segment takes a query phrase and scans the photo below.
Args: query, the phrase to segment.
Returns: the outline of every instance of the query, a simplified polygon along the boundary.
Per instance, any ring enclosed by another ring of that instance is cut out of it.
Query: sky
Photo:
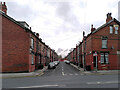
[[[46,45],[47,45],[56,51],[60,48],[64,50],[68,49],[75,48],[77,43],[78,44],[81,40],[82,42],[83,35],[83,31],[85,31],[85,35],[89,34],[91,30],[91,25],[92,23],[95,28],[101,27],[100,26],[106,22],[106,15],[109,11],[110,12],[112,13],[112,17],[118,19],[118,3],[120,0],[0,0],[2,1],[6,1],[7,8],[8,10],[7,14],[13,18],[18,21],[26,21],[32,29],[32,31],[40,34],[40,38],[42,38],[42,41],[46,43]]]

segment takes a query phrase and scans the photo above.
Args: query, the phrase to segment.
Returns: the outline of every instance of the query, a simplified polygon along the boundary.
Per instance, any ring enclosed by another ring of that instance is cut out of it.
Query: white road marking
[[[120,82],[116,81],[108,81],[105,83],[109,83],[107,84],[112,83],[120,83]]]
[[[68,74],[63,74],[66,75]]]
[[[65,75],[63,71],[62,73],[63,77]]]
[[[97,82],[97,84],[101,84],[101,82]]]
[[[114,83],[118,83],[118,81],[108,81],[106,82],[87,82],[87,84],[109,84]]]
[[[33,88],[46,87],[56,87],[60,85],[42,85],[40,86],[33,86],[21,87],[15,87],[18,88]]]
[[[78,75],[76,72],[75,75]]]

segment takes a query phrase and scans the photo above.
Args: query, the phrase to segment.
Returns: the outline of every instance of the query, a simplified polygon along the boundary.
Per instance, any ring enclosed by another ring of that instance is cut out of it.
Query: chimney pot
[[[0,7],[2,11],[6,14],[7,14],[7,7],[5,2],[2,3],[2,1],[0,6],[2,7]]]
[[[91,28],[93,28],[93,24],[92,23]]]
[[[109,13],[107,14],[106,23],[110,21],[111,19],[112,21],[112,15],[111,17],[112,13]]]
[[[91,32],[92,32],[96,29],[94,28],[93,27],[93,23],[91,26]]]
[[[4,4],[5,5],[6,5],[5,1]]]
[[[83,38],[85,36],[85,32],[83,30]]]
[[[31,26],[30,29],[31,31]]]

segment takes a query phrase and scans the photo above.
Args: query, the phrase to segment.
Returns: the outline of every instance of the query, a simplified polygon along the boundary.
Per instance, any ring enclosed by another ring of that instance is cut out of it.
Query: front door
[[[94,70],[97,70],[97,66],[98,68],[97,63],[97,56],[93,56],[93,64]]]
[[[93,67],[96,68],[96,56],[93,56]]]

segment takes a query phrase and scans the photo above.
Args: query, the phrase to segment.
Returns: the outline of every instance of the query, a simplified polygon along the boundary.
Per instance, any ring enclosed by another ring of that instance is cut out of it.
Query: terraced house
[[[83,38],[82,42],[78,45],[79,47],[79,54],[75,55],[75,53],[73,57],[76,58],[74,57],[79,57],[78,59],[79,63],[79,67],[80,66],[86,70],[87,68],[87,71],[89,66],[89,70],[97,70],[95,69],[102,70],[109,70],[120,69],[119,65],[120,59],[120,22],[114,18],[112,18],[111,13],[109,13],[107,14],[106,23],[101,26],[98,28],[97,29],[92,26],[94,25],[91,25],[91,33],[86,36],[85,37],[83,32]],[[66,58],[72,61],[71,59],[73,58],[68,58],[71,54],[69,53]],[[75,50],[71,51],[74,52],[74,51]]]
[[[53,52],[52,56],[50,52],[52,49],[43,42],[42,43],[42,39],[40,38],[38,33],[33,32],[29,25],[24,21],[17,21],[11,17],[7,15],[7,7],[5,1],[3,4],[1,1],[0,6],[1,8],[0,13],[0,17],[2,18],[1,22],[2,20],[2,72],[31,72],[36,70],[42,68],[50,62],[53,55],[56,55],[56,57],[52,61],[57,60],[57,55],[56,52]]]

